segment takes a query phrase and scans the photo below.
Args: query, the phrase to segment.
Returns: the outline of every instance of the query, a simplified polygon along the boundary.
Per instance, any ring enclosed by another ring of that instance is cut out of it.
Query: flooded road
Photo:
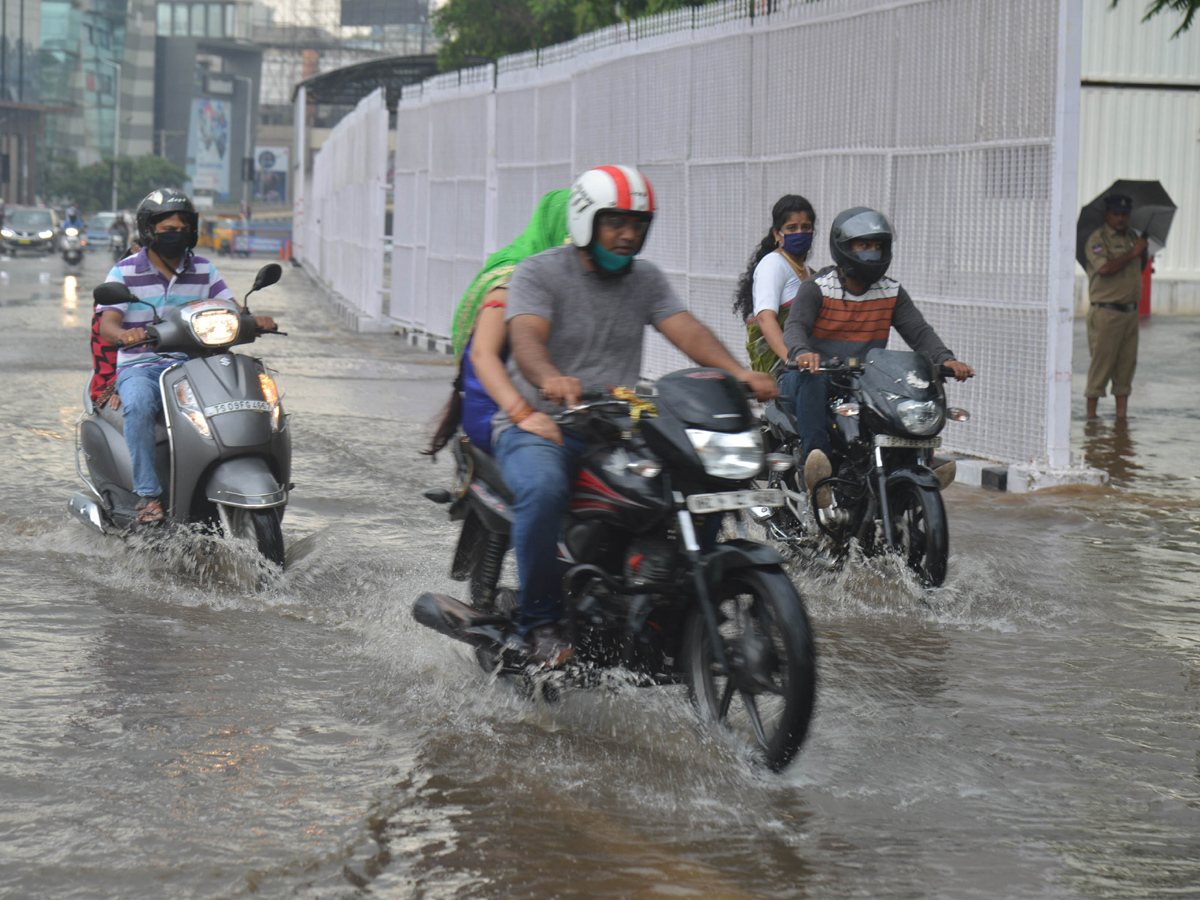
[[[420,491],[448,482],[449,462],[418,456],[453,374],[445,359],[408,348],[396,337],[344,332],[297,269],[255,298],[254,311],[275,316],[289,338],[265,338],[252,348],[278,369],[293,427],[295,489],[283,524],[290,565],[280,580],[257,591],[236,546],[200,560],[182,539],[162,549],[94,534],[66,513],[66,498],[79,488],[72,433],[87,376],[91,291],[108,266],[96,256],[70,281],[56,258],[0,261],[0,689],[6,726],[0,734],[0,898],[420,897],[427,898],[1200,898],[1200,484],[1194,471],[1200,320],[1158,319],[1142,329],[1142,359],[1127,428],[1108,418],[1074,425],[1075,450],[1114,477],[1108,488],[1066,488],[1019,497],[954,486],[947,493],[953,551],[947,587],[926,596],[885,567],[821,579],[795,573],[817,632],[820,675],[817,716],[804,751],[781,777],[756,771],[723,742],[697,729],[682,689],[576,691],[554,706],[526,702],[479,672],[467,650],[414,624],[409,605],[425,589],[463,595],[446,574],[456,532]],[[227,282],[243,293],[260,262],[220,260]],[[1077,332],[1076,395],[1088,360],[1081,330]],[[970,409],[970,385],[951,396]]]

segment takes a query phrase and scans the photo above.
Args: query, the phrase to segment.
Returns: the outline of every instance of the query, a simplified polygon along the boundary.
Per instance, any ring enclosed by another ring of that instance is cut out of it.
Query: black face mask
[[[163,232],[156,234],[152,249],[162,258],[166,260],[179,260],[190,247],[191,237],[190,232]]]

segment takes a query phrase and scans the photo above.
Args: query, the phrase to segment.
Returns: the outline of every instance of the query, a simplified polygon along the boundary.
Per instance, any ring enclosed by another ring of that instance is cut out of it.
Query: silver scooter
[[[156,469],[164,490],[161,500],[168,523],[217,525],[227,536],[252,540],[263,557],[282,568],[285,555],[281,524],[291,485],[291,449],[289,424],[273,372],[258,358],[230,352],[230,347],[253,342],[262,333],[245,303],[241,312],[232,300],[200,300],[163,309],[145,329],[149,337],[142,343],[161,353],[184,353],[188,358],[164,370],[159,380],[164,410],[156,429]],[[96,405],[85,388],[84,411],[79,420],[76,441],[77,470],[90,491],[72,495],[67,506],[76,517],[105,533],[126,534],[138,524],[130,456],[123,435],[123,412]],[[124,284],[109,281],[94,289],[95,304],[140,303]],[[281,266],[271,262],[260,270],[249,294],[278,282]]]

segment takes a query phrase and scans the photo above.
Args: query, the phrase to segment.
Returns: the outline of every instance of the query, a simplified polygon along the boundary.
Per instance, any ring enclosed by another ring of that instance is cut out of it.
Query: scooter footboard
[[[207,498],[214,503],[247,508],[267,508],[281,506],[287,503],[287,488],[277,482],[265,460],[255,457],[241,457],[221,462],[212,470],[205,488]]]

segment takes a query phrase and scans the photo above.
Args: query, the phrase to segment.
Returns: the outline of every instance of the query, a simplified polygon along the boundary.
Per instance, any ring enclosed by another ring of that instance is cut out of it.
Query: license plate
[[[686,503],[690,512],[700,514],[761,506],[775,507],[784,505],[784,496],[782,491],[777,489],[762,489],[703,494],[695,494],[688,497]]]
[[[32,241],[27,239],[20,239],[19,241],[18,239],[18,244],[23,245],[28,245],[32,243]]]

